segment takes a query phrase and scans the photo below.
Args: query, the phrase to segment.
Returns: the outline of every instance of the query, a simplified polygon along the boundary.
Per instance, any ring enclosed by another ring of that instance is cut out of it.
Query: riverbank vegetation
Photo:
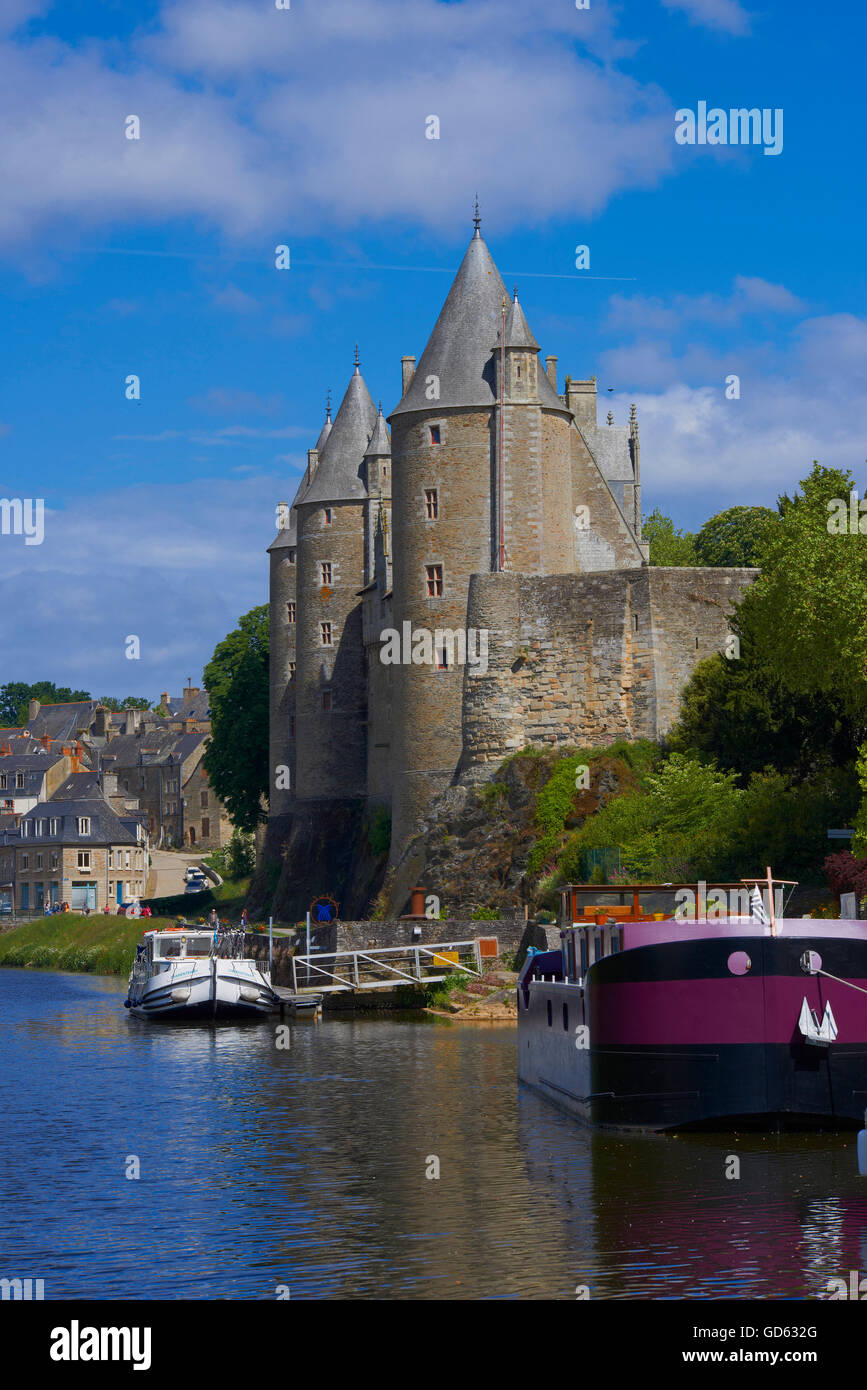
[[[6,931],[0,937],[0,967],[25,967],[110,975],[127,975],[134,959],[136,945],[145,929],[158,929],[175,924],[170,918],[132,919],[110,915],[62,913],[30,921]]]

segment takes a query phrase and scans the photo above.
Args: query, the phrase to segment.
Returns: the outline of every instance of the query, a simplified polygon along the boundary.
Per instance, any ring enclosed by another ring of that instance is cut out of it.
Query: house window
[[[128,868],[130,867],[130,852],[128,849],[125,853],[125,867]]]
[[[324,525],[331,525],[333,518],[333,510],[330,508],[324,508]]]
[[[207,809],[209,804],[208,792],[204,791],[200,793],[200,804],[203,809]]]
[[[429,427],[430,433],[430,443],[433,445],[439,445],[441,442],[441,429],[439,425],[433,425]]]
[[[203,839],[209,837],[210,833],[209,818],[203,816],[201,824],[201,834]]]
[[[321,581],[322,585],[330,585],[332,582],[332,562],[321,562],[320,567]]]
[[[43,869],[44,865],[43,855],[40,853],[36,855],[36,869],[39,870]]]
[[[290,548],[288,558],[289,564],[294,565],[296,562],[296,548]]]
[[[332,691],[322,691],[322,710],[325,712],[330,712],[332,708]]]
[[[51,852],[51,869],[55,871],[58,867],[59,861],[59,857],[57,852]]]
[[[16,774],[16,780],[15,784],[17,789],[24,789],[24,774],[20,772]]]
[[[3,773],[5,774],[0,774],[0,789],[7,789],[7,774]]]
[[[425,502],[426,518],[432,520],[438,518],[438,495],[436,489],[425,489]]]
[[[79,870],[90,870],[91,866],[91,855],[89,851],[81,852],[81,851],[77,853],[77,865]]]
[[[90,835],[91,831],[91,822],[89,817],[78,817],[78,831],[79,835]]]
[[[59,835],[60,831],[60,822],[59,818],[52,818],[50,822],[50,833],[53,837]]]
[[[427,565],[426,568],[427,596],[432,597],[438,597],[443,595],[443,568],[441,564]]]
[[[320,636],[321,646],[332,646],[332,624],[329,622],[320,622]]]
[[[296,603],[290,600],[287,604],[287,617],[288,623],[293,624],[296,622]]]
[[[289,681],[292,682],[295,680],[296,668],[296,662],[289,662],[288,665]]]
[[[27,871],[29,868],[29,855],[24,853],[21,857],[21,865],[22,871]]]

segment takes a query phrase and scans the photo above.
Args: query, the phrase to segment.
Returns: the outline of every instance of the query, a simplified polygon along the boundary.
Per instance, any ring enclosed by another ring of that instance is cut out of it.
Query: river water
[[[442,1299],[819,1297],[829,1280],[867,1269],[867,1180],[858,1178],[853,1135],[623,1137],[589,1132],[515,1082],[515,1028],[388,1017],[336,1017],[290,1025],[278,1049],[277,1022],[226,1026],[154,1024],[128,1017],[120,979],[0,969],[0,1179],[0,1277],[42,1278],[49,1298],[391,1298]]]

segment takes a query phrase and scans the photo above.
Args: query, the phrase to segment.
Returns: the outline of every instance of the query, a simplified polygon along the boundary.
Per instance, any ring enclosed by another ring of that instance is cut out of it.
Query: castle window
[[[441,442],[441,427],[438,425],[433,425],[429,427],[430,433],[430,443],[433,445],[439,445]]]
[[[327,690],[322,692],[322,708],[323,712],[330,712],[332,708],[332,692]]]
[[[324,508],[324,525],[331,525],[333,517],[333,510],[330,508]]]
[[[296,622],[296,603],[290,600],[287,604],[287,617],[288,623],[293,624]]]
[[[441,564],[426,565],[427,596],[432,597],[438,597],[443,595],[443,568]]]
[[[332,646],[332,624],[329,622],[320,622],[320,634],[321,646]]]
[[[330,585],[332,582],[332,562],[321,562],[320,567],[321,585]]]
[[[385,479],[387,478],[387,465],[383,463],[382,468],[382,478]]]
[[[288,669],[289,681],[291,682],[295,680],[296,668],[296,663],[292,661],[288,663]]]
[[[294,565],[296,562],[296,549],[292,547],[289,551],[288,559],[290,564]]]
[[[445,645],[437,650],[437,668],[443,670],[448,669],[449,665],[448,656],[448,650]]]
[[[425,489],[425,506],[427,519],[437,519],[438,515],[438,495],[436,489]]]
[[[638,630],[639,623],[639,619],[637,614],[633,614],[633,626],[634,630]]]

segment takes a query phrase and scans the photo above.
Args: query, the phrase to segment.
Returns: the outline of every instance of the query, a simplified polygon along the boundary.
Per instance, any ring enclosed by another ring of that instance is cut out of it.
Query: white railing
[[[426,984],[445,979],[452,973],[463,973],[480,976],[482,972],[478,941],[473,940],[427,946],[417,945],[388,948],[295,955],[292,960],[293,986],[296,993],[309,988],[317,992],[358,991],[394,987],[401,984]],[[458,953],[458,962],[445,958],[444,952]],[[472,966],[461,959],[461,952],[473,960]],[[299,983],[299,975],[303,975],[303,983]],[[370,978],[375,971],[377,978]]]

